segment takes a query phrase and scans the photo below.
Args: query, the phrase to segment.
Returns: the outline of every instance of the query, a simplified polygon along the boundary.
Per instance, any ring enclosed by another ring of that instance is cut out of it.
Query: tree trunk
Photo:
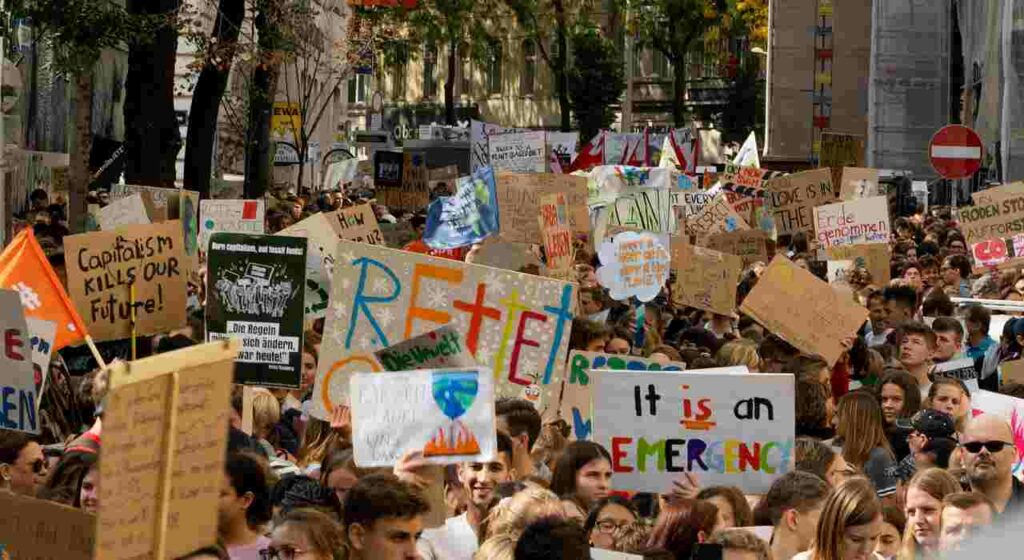
[[[246,198],[252,199],[262,197],[272,182],[273,155],[271,151],[271,117],[280,69],[279,62],[274,62],[274,50],[278,41],[269,12],[272,7],[269,0],[260,0],[255,21],[258,37],[258,57],[259,63],[254,70],[248,94],[249,100],[249,113],[247,119],[247,144],[246,148],[244,193]]]
[[[677,62],[673,62],[673,100],[672,104],[673,112],[673,121],[676,128],[684,127],[686,115],[685,106],[686,84],[685,63],[686,57],[684,52],[676,56]]]
[[[571,131],[571,105],[568,90],[567,62],[568,58],[568,36],[565,9],[562,0],[554,0],[553,5],[556,16],[558,51],[555,63],[555,70],[556,88],[559,101],[561,120],[560,127],[563,132]]]
[[[245,0],[219,0],[219,8],[212,35],[217,39],[217,56],[205,64],[200,73],[194,92],[188,124],[184,168],[184,188],[200,192],[200,198],[208,198],[213,170],[213,152],[218,129],[217,125],[220,107],[229,79],[232,57],[245,14]]]
[[[176,177],[175,163],[181,144],[181,137],[175,114],[173,93],[177,35],[173,22],[169,21],[158,29],[151,41],[131,46],[129,54],[124,111],[125,121],[125,179],[126,183],[173,187]],[[172,15],[177,8],[177,0],[128,0],[127,7],[129,13],[137,15]]]
[[[455,101],[455,87],[454,89],[457,73],[458,58],[457,55],[457,42],[451,39],[448,46],[447,67],[447,77],[444,88],[445,108],[446,125],[453,126],[456,124]]]
[[[86,200],[91,177],[89,162],[92,143],[92,108],[93,78],[91,68],[76,74],[75,79],[74,132],[75,136],[74,149],[70,156],[69,177],[68,226],[72,233],[81,233],[85,231],[87,208]]]

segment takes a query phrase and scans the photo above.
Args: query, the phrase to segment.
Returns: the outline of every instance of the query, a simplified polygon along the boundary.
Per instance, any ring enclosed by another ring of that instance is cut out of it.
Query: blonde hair
[[[857,477],[846,481],[837,488],[825,501],[812,544],[810,557],[814,560],[840,560],[843,556],[843,539],[846,528],[865,525],[882,516],[882,507],[872,484],[864,478]]]
[[[712,534],[708,544],[718,544],[722,545],[723,549],[731,549],[745,551],[755,554],[757,560],[772,560],[771,552],[768,544],[749,530],[744,528],[731,528],[718,531]]]
[[[853,391],[843,396],[839,401],[837,409],[838,426],[837,435],[842,441],[843,457],[856,467],[863,467],[874,448],[883,448],[892,456],[892,451],[884,429],[882,412],[877,400],[874,396],[864,391]]]
[[[515,555],[514,553],[518,538],[507,534],[492,537],[483,542],[473,557],[476,560],[514,560]]]
[[[720,367],[745,365],[751,372],[758,371],[761,361],[757,350],[758,346],[756,342],[746,339],[740,339],[728,342],[721,347],[717,353],[715,358]]]
[[[944,469],[934,467],[917,472],[907,485],[907,492],[912,488],[917,488],[940,502],[948,495],[961,492],[962,488],[956,478]],[[918,555],[918,546],[914,536],[912,524],[908,520],[903,537],[902,546],[898,556],[898,560],[914,560]]]
[[[267,389],[257,387],[252,390],[253,426],[254,434],[261,438],[266,439],[269,434],[280,420],[281,411],[279,402],[275,396]]]
[[[554,493],[535,484],[527,482],[526,488],[507,498],[501,500],[497,505],[492,508],[485,521],[486,527],[481,533],[487,539],[502,535],[510,535],[517,540],[527,526],[539,519],[555,517],[562,518],[566,516],[562,501]]]

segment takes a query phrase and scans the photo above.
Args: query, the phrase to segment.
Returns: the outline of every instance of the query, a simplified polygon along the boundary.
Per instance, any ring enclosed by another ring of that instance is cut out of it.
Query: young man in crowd
[[[501,398],[496,401],[495,407],[497,430],[501,433],[507,434],[511,439],[513,446],[513,466],[519,479],[524,479],[530,476],[536,476],[550,481],[551,475],[550,469],[542,462],[534,462],[531,454],[534,445],[540,434],[542,426],[542,418],[535,406],[526,400],[513,398]]]
[[[809,549],[813,539],[824,502],[830,491],[828,484],[816,475],[800,471],[791,471],[776,479],[758,507],[757,515],[759,524],[771,523],[774,527],[771,544],[772,558],[776,560],[789,560],[794,556]]]
[[[477,462],[468,462],[458,465],[458,477],[467,500],[468,510],[461,515],[448,519],[443,527],[425,531],[419,546],[420,553],[425,560],[471,560],[479,547],[480,527],[496,500],[496,489],[500,484],[515,481],[515,471],[513,467],[513,444],[511,438],[503,433],[497,433],[497,457],[495,461],[483,463]]]
[[[869,323],[865,337],[865,341],[869,347],[874,347],[884,345],[888,336],[892,331],[887,320],[886,301],[884,293],[880,291],[876,291],[871,293],[867,300],[867,306],[869,313]]]
[[[991,500],[983,494],[976,492],[961,492],[948,495],[943,499],[943,507],[940,518],[940,538],[939,542],[940,550],[944,552],[958,551],[964,542],[968,540],[980,530],[993,524],[996,514],[995,507]]]
[[[934,352],[932,358],[935,363],[941,363],[950,361],[961,358],[963,335],[963,328],[959,320],[950,317],[938,317],[933,321],[932,326],[936,342],[936,347]]]
[[[423,531],[423,517],[429,510],[428,504],[411,486],[389,474],[375,474],[364,477],[349,490],[344,504],[343,519],[345,538],[349,548],[348,560],[418,560],[417,543]]]
[[[906,322],[897,330],[900,334],[899,353],[899,362],[908,372],[916,378],[921,389],[922,399],[926,397],[931,384],[928,376],[933,366],[932,357],[936,349],[935,333],[925,324],[918,322]]]
[[[904,323],[914,320],[918,303],[918,294],[911,286],[889,286],[884,292],[886,316],[888,325],[894,330],[887,337],[887,344],[897,345],[896,334]]]
[[[988,309],[980,305],[975,304],[966,308],[964,318],[967,331],[966,349],[965,353],[967,357],[976,360],[983,358],[990,348],[997,346],[996,341],[989,336],[988,332],[990,327],[991,315]]]
[[[1014,443],[1014,435],[1010,426],[1006,420],[990,414],[984,414],[972,419],[965,429],[960,439],[960,445],[963,451],[962,462],[971,490],[983,494],[991,500],[1000,513],[1016,513],[1024,511],[1024,484],[1011,473],[1017,458],[1017,450]]]
[[[971,293],[970,284],[968,280],[971,273],[971,265],[967,258],[962,255],[950,255],[944,260],[940,269],[942,282],[947,292],[954,297],[971,298]]]

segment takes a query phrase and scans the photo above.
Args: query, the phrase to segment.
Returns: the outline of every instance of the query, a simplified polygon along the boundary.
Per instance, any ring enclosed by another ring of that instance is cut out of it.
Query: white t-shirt
[[[418,551],[424,560],[472,560],[474,555],[479,548],[478,537],[468,522],[467,513],[446,520],[445,526],[432,529],[425,530],[417,545]]]

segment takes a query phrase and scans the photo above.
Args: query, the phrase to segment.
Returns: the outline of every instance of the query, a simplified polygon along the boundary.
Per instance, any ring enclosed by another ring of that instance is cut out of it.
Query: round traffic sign
[[[980,169],[983,155],[983,149],[981,140],[977,133],[970,128],[960,125],[947,125],[934,134],[929,145],[929,155],[932,166],[941,177],[948,179],[963,179],[971,176]]]

